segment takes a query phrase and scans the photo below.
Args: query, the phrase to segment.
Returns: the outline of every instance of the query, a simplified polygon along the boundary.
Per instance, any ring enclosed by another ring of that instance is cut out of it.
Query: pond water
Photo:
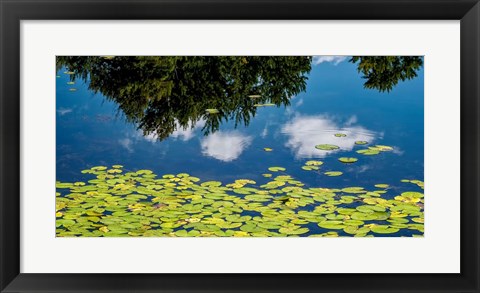
[[[180,115],[174,116],[173,127],[167,134],[146,131],[141,125],[150,121],[132,119],[125,111],[125,102],[108,96],[111,91],[103,90],[90,86],[92,72],[73,78],[77,69],[71,64],[58,66],[56,89],[57,96],[56,131],[56,166],[57,182],[86,182],[96,177],[81,171],[97,166],[123,165],[123,172],[135,172],[139,170],[150,170],[157,175],[186,173],[200,179],[198,184],[208,181],[218,181],[225,185],[239,179],[253,180],[252,187],[259,188],[279,175],[289,175],[292,179],[302,183],[301,189],[315,188],[340,189],[348,187],[361,187],[368,191],[385,190],[380,197],[389,201],[404,192],[423,192],[422,188],[404,180],[419,180],[423,186],[424,166],[424,131],[423,66],[417,72],[418,77],[400,82],[389,91],[364,88],[365,78],[358,72],[356,64],[344,58],[329,58],[314,57],[308,72],[304,90],[299,90],[285,103],[263,101],[255,106],[255,112],[239,122],[235,115],[223,117],[216,127],[212,127],[209,118],[223,113],[205,112],[198,114],[183,128]],[[309,228],[307,233],[297,233],[302,236],[317,235],[333,231],[341,236],[355,235],[338,228],[332,230],[323,228],[313,221],[299,221],[298,225]],[[423,228],[407,228],[405,223],[398,222],[399,231],[388,233],[364,233],[357,236],[402,236],[423,235]],[[67,233],[68,225],[57,224],[57,234],[65,236],[99,236],[99,234]],[[392,146],[371,156],[356,152],[376,145]],[[289,206],[292,211],[314,211],[321,201],[298,206]],[[243,209],[239,216],[259,216],[261,211]],[[322,144],[330,144],[340,147],[329,152],[315,147]],[[109,226],[93,220],[93,229],[83,228],[85,232]],[[61,220],[68,212],[68,204],[56,209],[64,214],[56,217]],[[342,157],[352,157],[359,160],[353,163],[343,163],[338,160]],[[58,188],[59,196],[63,197],[73,190]],[[112,216],[102,209],[92,217]],[[338,192],[336,196],[344,195],[355,196],[362,193]],[[339,176],[326,176],[329,171],[344,172]],[[420,202],[413,201],[421,207],[421,217],[423,223],[423,197]],[[419,217],[418,213],[399,217],[408,219]],[[263,99],[252,93],[247,100]],[[377,188],[376,184],[388,184],[388,188]],[[166,232],[174,233],[180,226],[175,226]],[[271,208],[276,212],[283,208],[276,205]],[[269,167],[286,168],[276,172]],[[347,207],[354,209],[360,205],[354,203]],[[152,196],[141,201],[151,203]],[[209,108],[223,110],[216,104]],[[142,236],[138,231],[130,236]],[[147,82],[139,86],[149,87]],[[359,141],[368,142],[364,146]],[[77,220],[72,216],[68,220]],[[374,219],[371,223],[380,223]],[[136,211],[130,207],[128,211]]]

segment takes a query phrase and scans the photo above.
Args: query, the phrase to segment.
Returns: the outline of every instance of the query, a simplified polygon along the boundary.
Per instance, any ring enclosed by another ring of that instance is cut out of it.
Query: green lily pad
[[[316,145],[315,148],[321,150],[329,151],[330,150],[335,150],[339,149],[339,147],[335,145],[329,144],[318,144],[320,145]]]
[[[378,155],[380,152],[377,150],[368,149],[364,149],[363,150],[359,150],[355,151],[359,154],[366,155]]]
[[[364,221],[359,220],[347,219],[348,220],[344,220],[343,224],[349,226],[359,226],[364,225]]]
[[[357,158],[349,157],[342,157],[338,159],[340,162],[345,163],[353,163],[358,161],[358,159]]]
[[[347,187],[340,190],[347,193],[366,193],[366,192],[363,187]]]
[[[283,227],[279,229],[279,232],[283,234],[290,235],[297,235],[304,234],[309,232],[309,229],[305,227],[295,226],[291,226],[287,227]]]
[[[286,169],[282,167],[269,167],[268,170],[272,172],[286,171]]]
[[[385,207],[373,205],[360,205],[362,206],[357,206],[356,209],[357,210],[364,213],[385,212],[384,211],[386,210]]]
[[[136,173],[136,174],[141,175],[149,175],[153,173],[151,170],[138,170]]]
[[[342,221],[334,220],[330,221],[323,221],[318,223],[318,226],[325,229],[342,229],[346,227],[343,223]]]
[[[221,186],[222,183],[218,181],[206,181],[208,182],[204,182],[200,184],[203,187],[217,187]]]
[[[273,151],[273,149],[271,148],[266,147],[265,149],[264,147],[264,151],[269,152]]]
[[[341,176],[343,173],[344,172],[336,171],[327,171],[329,172],[325,172],[324,174],[331,177]]]
[[[393,147],[384,145],[375,145],[374,148],[381,151],[392,151],[393,149]]]
[[[358,145],[364,145],[369,143],[366,141],[355,141],[355,144]]]
[[[399,231],[399,228],[394,228],[388,225],[374,225],[370,227],[370,228],[372,232],[380,234],[390,234],[395,233]]]
[[[358,234],[356,235],[365,234],[369,232],[370,232],[370,228],[366,227],[351,226],[347,226],[343,229],[345,233],[350,234]]]
[[[418,218],[414,218],[410,219],[414,222],[419,223],[424,223],[424,218],[416,217]]]
[[[424,194],[419,192],[405,192],[401,193],[401,196],[409,198],[423,198],[424,196]]]
[[[307,161],[305,164],[305,165],[310,166],[319,166],[323,165],[323,162],[322,161],[310,160],[311,161]]]
[[[221,112],[217,109],[211,108],[212,109],[207,109],[205,110],[207,114],[217,114]]]
[[[241,226],[240,229],[242,231],[251,233],[254,232],[261,232],[265,231],[265,229],[258,226],[252,223],[248,223],[247,221],[247,223]]]
[[[233,223],[224,222],[222,223],[217,223],[216,225],[223,229],[230,229],[237,228],[243,225],[242,224],[242,223],[237,222],[235,223],[231,222]]]
[[[355,220],[366,221],[372,220],[376,220],[378,216],[373,213],[366,213],[360,212],[356,212],[351,214],[351,218]]]
[[[343,133],[337,133],[333,135],[336,137],[346,137],[347,135]]]

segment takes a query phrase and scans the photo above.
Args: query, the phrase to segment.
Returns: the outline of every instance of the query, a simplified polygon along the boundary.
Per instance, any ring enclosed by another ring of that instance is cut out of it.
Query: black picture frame
[[[0,292],[203,292],[479,292],[479,187],[479,146],[480,18],[480,5],[477,0],[297,0],[141,0],[98,1],[80,0],[0,0],[1,19],[0,134],[0,239],[1,243]],[[20,274],[20,267],[20,44],[20,20],[73,19],[91,20],[160,19],[250,19],[282,20],[299,19],[357,20],[370,19],[387,20],[392,19],[461,20],[461,274],[455,274]]]

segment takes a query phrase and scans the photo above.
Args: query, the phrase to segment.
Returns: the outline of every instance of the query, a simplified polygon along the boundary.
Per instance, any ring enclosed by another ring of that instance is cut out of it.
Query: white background
[[[383,273],[458,273],[460,269],[460,29],[460,21],[227,21],[138,21],[134,22],[48,21],[22,21],[21,28],[21,178],[22,182],[21,203],[21,273],[165,273],[254,272]],[[55,238],[55,55],[425,55],[425,220],[425,238],[134,238]]]

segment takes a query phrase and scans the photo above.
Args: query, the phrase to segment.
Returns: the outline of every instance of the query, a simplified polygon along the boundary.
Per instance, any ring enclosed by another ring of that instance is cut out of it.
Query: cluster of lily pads
[[[98,166],[82,171],[86,182],[56,182],[56,235],[60,237],[90,236],[123,237],[147,236],[200,237],[228,236],[241,237],[300,236],[327,237],[348,236],[363,237],[387,235],[422,236],[424,231],[423,192],[423,181],[405,179],[401,182],[414,190],[387,196],[392,190],[388,184],[378,184],[368,191],[362,187],[331,188],[311,187],[287,174],[285,167],[269,167],[270,173],[263,174],[265,182],[259,183],[249,179],[239,179],[225,184],[218,181],[204,181],[187,173],[158,175],[149,170],[127,171],[120,164],[110,167]],[[304,167],[319,167],[319,161],[307,161]],[[328,176],[336,176],[334,171]]]

